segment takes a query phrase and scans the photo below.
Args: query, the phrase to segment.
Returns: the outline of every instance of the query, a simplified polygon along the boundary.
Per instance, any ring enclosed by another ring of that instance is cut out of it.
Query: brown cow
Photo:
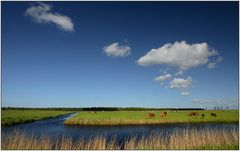
[[[196,117],[200,114],[197,112],[192,112],[188,114],[188,116],[192,117]]]
[[[149,117],[154,117],[156,115],[153,113],[148,113],[148,117],[151,118]]]
[[[160,114],[160,117],[166,117],[167,116],[167,112],[164,112]]]
[[[211,117],[216,117],[218,116],[214,113],[211,113]]]

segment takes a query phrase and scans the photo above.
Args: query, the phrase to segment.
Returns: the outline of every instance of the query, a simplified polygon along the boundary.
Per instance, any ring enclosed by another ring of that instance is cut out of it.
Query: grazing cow
[[[161,112],[160,117],[164,117],[166,116],[162,113]]]
[[[166,117],[167,116],[167,112],[164,112],[160,114],[160,117]]]
[[[200,114],[197,112],[192,112],[188,114],[188,116],[192,117],[196,117]]]
[[[211,117],[216,117],[218,116],[214,113],[211,113]]]
[[[148,117],[150,118],[155,116],[155,114],[153,113],[148,113]]]
[[[202,118],[203,120],[205,116],[205,114],[201,114]]]

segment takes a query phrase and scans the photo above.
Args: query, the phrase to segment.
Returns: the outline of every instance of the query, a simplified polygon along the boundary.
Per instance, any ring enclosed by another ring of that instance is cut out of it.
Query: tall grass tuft
[[[125,143],[124,149],[145,149],[149,150],[162,149],[175,149],[177,150],[192,149],[238,149],[239,143],[238,145],[239,141],[238,129],[233,129],[229,131],[225,130],[209,129],[203,129],[199,130],[195,129],[187,129],[181,130],[177,129],[168,137],[161,137],[161,134],[153,134],[145,138],[144,137],[137,141],[136,137],[132,137],[127,141]]]
[[[69,150],[113,150],[117,149],[138,150],[145,150],[180,149],[232,149],[239,149],[239,137],[238,128],[234,128],[229,130],[219,129],[213,129],[209,128],[203,129],[189,129],[187,128],[183,130],[177,129],[171,132],[163,133],[165,132],[153,133],[146,137],[142,137],[140,138],[133,135],[128,138],[120,145],[116,136],[113,136],[108,142],[105,136],[99,136],[93,137],[89,140],[82,138],[75,141],[70,137],[51,137],[42,135],[41,137],[29,136],[24,133],[25,132],[14,131],[9,135],[2,135],[1,149],[31,149],[35,150],[40,149],[46,149]]]

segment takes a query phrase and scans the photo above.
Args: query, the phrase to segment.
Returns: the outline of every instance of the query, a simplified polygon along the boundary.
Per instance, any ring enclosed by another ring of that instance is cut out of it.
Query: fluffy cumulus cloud
[[[165,85],[165,88],[170,88],[178,90],[182,96],[186,96],[190,95],[189,89],[192,88],[193,80],[191,76],[183,76],[188,73],[187,70],[201,66],[205,65],[208,69],[214,69],[220,61],[224,60],[218,53],[218,52],[211,47],[206,43],[196,43],[190,44],[185,41],[180,41],[182,42],[168,43],[158,48],[149,50],[145,55],[139,58],[136,62],[137,64],[142,66],[159,65],[163,65],[166,69],[160,69],[161,75],[153,79],[158,83],[159,81],[161,85]],[[165,82],[169,79],[168,83]],[[171,69],[171,72],[167,71]]]
[[[172,78],[173,77],[169,74],[165,74],[167,75],[162,75],[155,78],[154,79],[155,81],[162,82],[166,80],[168,80]]]
[[[109,45],[104,47],[103,49],[104,53],[108,56],[119,57],[124,57],[129,56],[131,52],[131,48],[129,46],[123,45],[118,45],[120,44],[116,42],[114,43],[113,43]]]
[[[189,44],[185,41],[181,41],[183,42],[176,42],[173,44],[170,43],[166,44],[159,48],[150,50],[147,54],[138,59],[137,62],[139,65],[146,66],[157,64],[165,65],[170,66],[176,66],[181,70],[186,70],[190,68],[197,67],[208,63],[210,57],[218,55],[217,51],[214,50],[209,47],[207,43],[203,43]]]
[[[44,3],[38,2],[36,6],[32,6],[27,9],[25,13],[28,16],[32,17],[34,21],[36,21],[38,23],[52,23],[56,25],[57,25],[58,28],[65,31],[70,31],[68,32],[74,31],[74,25],[70,18],[67,16],[62,15],[58,13],[55,13],[51,12],[52,7]]]
[[[188,78],[183,79],[185,78],[174,78],[169,84],[170,88],[185,89],[189,87],[192,83],[193,81],[191,77],[186,77]]]

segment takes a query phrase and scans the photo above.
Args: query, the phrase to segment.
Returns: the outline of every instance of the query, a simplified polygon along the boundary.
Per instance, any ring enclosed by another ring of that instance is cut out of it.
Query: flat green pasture
[[[47,118],[54,117],[65,114],[70,113],[72,112],[70,111],[65,111],[43,110],[22,110],[10,109],[8,110],[2,110],[1,113],[1,125],[5,126],[10,125],[24,123],[30,122],[38,120],[46,119]]]
[[[67,124],[91,125],[118,125],[145,124],[149,124],[172,123],[238,123],[238,110],[211,110],[189,111],[175,111],[169,110],[165,112],[167,112],[167,117],[163,117],[159,116],[165,111],[109,111],[101,112],[103,111],[96,112],[92,112],[84,111],[80,112],[75,116],[66,120],[64,123]],[[200,115],[203,114],[205,115],[204,120],[201,116],[195,117],[189,117],[187,114],[191,112],[198,112]],[[148,117],[148,113],[153,113],[156,115],[153,117]],[[214,113],[218,116],[216,117],[211,117],[210,114]]]

